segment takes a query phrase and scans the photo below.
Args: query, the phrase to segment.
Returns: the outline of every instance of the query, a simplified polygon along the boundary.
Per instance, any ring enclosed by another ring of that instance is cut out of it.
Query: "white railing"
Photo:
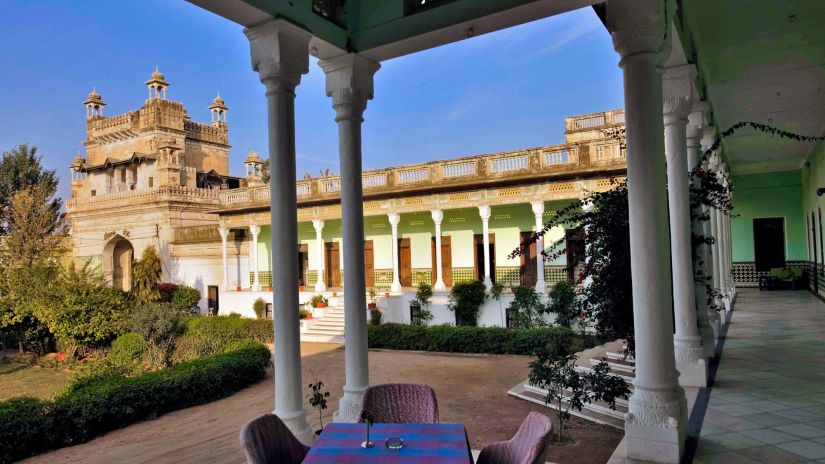
[[[296,186],[296,190],[297,196],[306,196],[310,194],[311,192],[311,184],[308,182],[299,182]]]
[[[576,129],[585,128],[595,127],[605,125],[605,120],[604,116],[597,116],[593,117],[578,119],[574,121],[574,126]]]
[[[81,198],[72,198],[67,201],[67,207],[115,202],[121,200],[127,200],[132,201],[144,198],[153,198],[165,195],[174,195],[180,197],[218,199],[220,190],[215,190],[195,188],[194,189],[182,186],[165,186],[161,187],[143,189],[120,192],[106,193],[94,196]]]
[[[618,113],[614,113],[612,117],[612,121],[614,124],[625,123],[625,113],[623,112],[616,112]]]
[[[385,173],[381,172],[381,173],[366,174],[362,178],[363,187],[366,188],[382,187],[387,185],[387,177]]]
[[[442,176],[445,178],[451,178],[471,176],[476,175],[476,171],[477,163],[474,161],[469,161],[458,163],[447,164],[442,167]]]
[[[340,178],[333,178],[331,179],[325,179],[320,181],[320,191],[323,193],[331,193],[340,191]]]
[[[612,144],[610,145],[599,145],[595,147],[595,154],[594,159],[597,161],[607,161],[612,160],[623,159],[625,155],[625,151],[620,149],[619,144]]]
[[[422,168],[417,168],[402,170],[398,171],[398,183],[402,184],[407,183],[413,183],[425,181],[429,179],[429,175],[430,171],[428,167],[420,167]]]
[[[570,162],[569,152],[566,150],[558,151],[546,153],[544,155],[544,165],[547,166],[559,165],[566,164]]]
[[[491,172],[497,173],[506,172],[518,171],[527,169],[529,166],[529,162],[528,155],[524,154],[493,159],[491,161]]]

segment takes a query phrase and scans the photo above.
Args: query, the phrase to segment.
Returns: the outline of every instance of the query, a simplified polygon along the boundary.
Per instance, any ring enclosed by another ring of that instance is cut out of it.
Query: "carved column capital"
[[[314,229],[318,232],[322,231],[324,227],[324,221],[319,219],[313,219],[312,222]]]
[[[260,226],[256,225],[250,225],[249,228],[250,232],[253,236],[257,236],[260,232]]]
[[[620,67],[630,57],[647,54],[657,55],[660,51],[663,46],[666,28],[666,22],[663,13],[664,8],[662,0],[611,0],[607,8],[607,27],[610,32],[615,50],[621,55]],[[658,60],[656,55],[651,58]]]
[[[533,212],[537,217],[543,215],[545,207],[544,202],[545,201],[535,201],[531,203],[531,207]]]
[[[400,221],[400,215],[397,213],[388,213],[388,219],[391,225],[392,226],[396,228]]]
[[[376,71],[380,68],[380,64],[353,53],[325,60],[319,61],[320,66],[326,75],[326,94],[333,99],[333,107],[336,111],[336,121],[345,118],[349,118],[361,120],[363,112],[366,108],[368,100],[372,99],[374,90],[373,77]]]
[[[226,241],[228,237],[229,231],[229,229],[224,227],[220,227],[218,230],[221,237],[223,241]]]
[[[479,213],[482,220],[483,221],[488,221],[491,215],[491,207],[488,205],[480,205],[482,206],[478,206]]]
[[[431,216],[433,220],[436,224],[440,224],[443,220],[443,211],[441,210],[432,210],[431,212]]]
[[[272,20],[259,25],[243,29],[250,43],[251,58],[253,70],[259,73],[260,80],[267,88],[267,92],[284,92],[292,94],[299,83],[302,75],[308,73],[308,45],[312,35],[308,32],[284,20]]]

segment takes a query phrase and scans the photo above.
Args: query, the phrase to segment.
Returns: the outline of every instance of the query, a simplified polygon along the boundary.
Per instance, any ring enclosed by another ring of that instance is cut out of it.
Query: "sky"
[[[74,155],[84,150],[85,110],[82,104],[93,85],[106,101],[105,115],[110,116],[136,110],[144,104],[147,93],[144,83],[157,65],[170,84],[167,98],[183,103],[193,121],[210,121],[208,106],[219,91],[229,108],[230,173],[242,177],[244,157],[252,149],[267,157],[266,104],[263,86],[251,68],[248,42],[239,26],[182,0],[4,0],[0,28],[4,32],[0,47],[0,152],[24,143],[37,146],[47,168],[56,170],[61,180],[59,196],[68,198],[69,165]],[[363,130],[363,167],[369,169],[537,146],[564,142],[564,117],[623,107],[622,76],[609,36],[591,8],[587,8],[384,62],[375,77],[374,99],[368,103]],[[296,141],[298,177],[325,169],[338,173],[337,132],[330,100],[324,93],[324,75],[313,58],[296,92]]]

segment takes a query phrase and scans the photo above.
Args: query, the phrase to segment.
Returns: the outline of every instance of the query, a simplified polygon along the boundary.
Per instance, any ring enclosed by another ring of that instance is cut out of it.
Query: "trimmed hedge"
[[[172,360],[174,364],[190,361],[224,351],[229,343],[238,340],[252,340],[262,343],[272,343],[274,338],[273,320],[267,319],[252,319],[229,316],[216,316],[212,317],[196,316],[185,320],[183,334],[176,340]]]
[[[106,379],[64,392],[51,401],[46,401],[29,398],[16,398],[0,403],[0,463],[12,462],[51,449],[81,443],[101,434],[147,419],[151,419],[175,410],[205,403],[228,396],[263,378],[270,363],[270,351],[258,342],[230,342],[226,351],[206,358],[133,377]]]
[[[570,349],[575,352],[591,346],[595,346],[596,338],[577,334],[569,329],[561,327],[547,327],[528,329],[510,329],[498,327],[457,326],[447,325],[424,326],[390,323],[368,326],[368,344],[370,348],[443,352],[510,354],[532,355],[537,350],[562,337],[570,342]]]

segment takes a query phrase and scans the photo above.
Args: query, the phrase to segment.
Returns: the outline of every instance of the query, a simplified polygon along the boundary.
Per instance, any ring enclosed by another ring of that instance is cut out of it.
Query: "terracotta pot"
[[[389,298],[390,296],[390,294],[391,293],[387,292],[384,294],[385,298]]]
[[[337,297],[337,292],[333,292],[332,295],[333,297]]]
[[[376,309],[377,305],[376,303],[368,303],[368,309]]]
[[[301,292],[305,291],[305,286],[301,285],[303,286],[299,286],[299,291]]]
[[[273,288],[270,286],[269,288],[268,286],[268,291],[271,292],[272,292]]]
[[[312,319],[313,315],[312,312],[307,312],[306,319]]]
[[[316,308],[325,308],[327,307],[327,303],[325,302],[319,302],[316,304]]]
[[[236,289],[236,291],[240,292],[241,291],[241,287],[239,286],[237,286]]]

